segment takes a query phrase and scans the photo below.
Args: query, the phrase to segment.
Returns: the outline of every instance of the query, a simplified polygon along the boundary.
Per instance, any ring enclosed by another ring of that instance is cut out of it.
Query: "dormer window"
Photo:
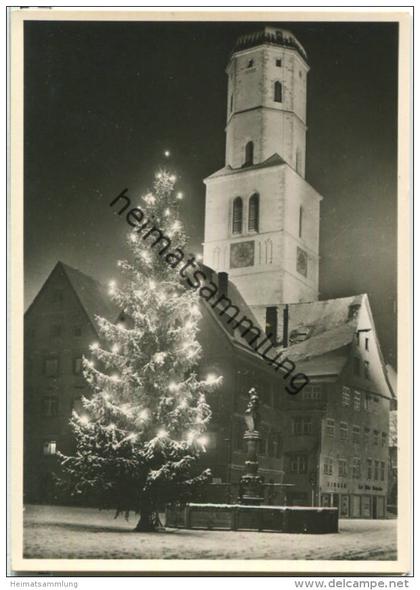
[[[274,101],[277,102],[281,103],[282,101],[282,86],[281,82],[277,81],[276,81],[274,85]]]
[[[243,202],[241,197],[236,197],[233,202],[232,230],[232,234],[238,234],[242,233],[242,228],[243,206]]]
[[[251,59],[248,61],[247,68],[252,68],[254,65],[254,61],[255,60]]]
[[[276,59],[276,67],[282,67],[282,60],[280,59]]]

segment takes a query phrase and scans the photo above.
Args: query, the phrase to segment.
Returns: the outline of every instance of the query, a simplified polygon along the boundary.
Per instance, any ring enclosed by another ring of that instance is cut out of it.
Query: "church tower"
[[[306,87],[309,68],[305,50],[292,33],[273,27],[265,27],[261,31],[238,38],[227,67],[228,83],[225,167],[205,179],[206,197],[204,263],[218,271],[226,271],[260,321],[264,324],[266,308],[280,304],[313,301],[318,298],[320,196],[305,180],[306,138]]]

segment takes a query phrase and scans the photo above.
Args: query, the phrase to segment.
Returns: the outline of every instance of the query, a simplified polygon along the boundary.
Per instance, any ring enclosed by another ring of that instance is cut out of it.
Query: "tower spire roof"
[[[288,30],[271,26],[266,26],[258,31],[251,33],[245,34],[239,37],[236,42],[232,53],[240,51],[264,44],[270,44],[284,47],[296,50],[307,63],[308,59],[305,49],[293,34]]]

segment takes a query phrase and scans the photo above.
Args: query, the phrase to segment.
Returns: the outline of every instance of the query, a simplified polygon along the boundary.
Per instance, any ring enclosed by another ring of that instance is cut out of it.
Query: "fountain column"
[[[259,468],[257,456],[259,444],[262,438],[258,430],[260,419],[258,408],[259,406],[259,396],[253,387],[249,392],[250,398],[247,409],[244,414],[244,418],[247,428],[244,434],[243,438],[246,444],[247,451],[247,455],[245,463],[245,472],[240,481],[239,496],[239,503],[246,505],[259,505],[264,501],[263,490],[263,484],[261,476],[258,475],[258,468]]]

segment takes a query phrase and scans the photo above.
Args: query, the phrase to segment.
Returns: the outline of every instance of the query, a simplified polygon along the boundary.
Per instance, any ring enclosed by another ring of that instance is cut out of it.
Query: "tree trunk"
[[[156,530],[154,519],[154,515],[153,511],[148,508],[140,509],[140,518],[134,530],[136,532],[155,532]]]

